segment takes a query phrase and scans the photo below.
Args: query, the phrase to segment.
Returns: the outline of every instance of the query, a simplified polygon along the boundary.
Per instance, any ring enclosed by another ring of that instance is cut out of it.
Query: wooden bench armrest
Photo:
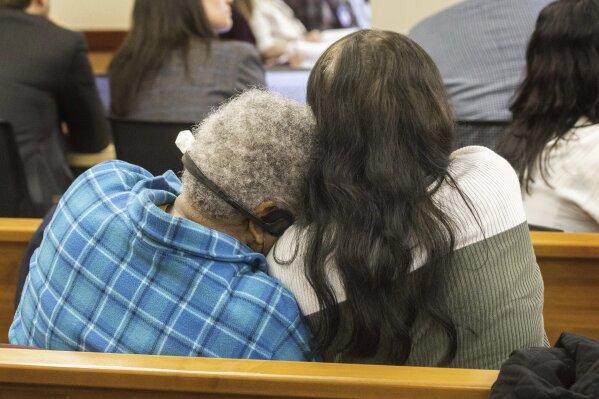
[[[35,232],[38,228],[42,221],[42,219],[19,218],[0,218],[0,242],[17,242],[28,243]]]
[[[409,398],[413,397],[455,399],[487,398],[491,387],[498,375],[498,371],[337,364],[221,359],[111,354],[14,349],[0,349],[0,385],[13,384],[93,388],[98,389],[146,390],[165,393],[169,392],[204,393],[261,397],[381,398]]]
[[[550,258],[595,258],[599,259],[599,234],[595,233],[573,233],[551,232],[530,232],[531,237],[536,256]]]

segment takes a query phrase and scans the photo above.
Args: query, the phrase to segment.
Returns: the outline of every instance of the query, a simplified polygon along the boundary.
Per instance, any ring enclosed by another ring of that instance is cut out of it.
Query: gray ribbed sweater
[[[458,351],[450,367],[497,369],[514,349],[535,346],[547,346],[542,314],[543,306],[543,282],[533,251],[524,214],[517,177],[507,162],[491,151],[482,147],[465,147],[453,153],[450,171],[460,188],[470,198],[482,226],[482,230],[455,189],[445,184],[435,195],[436,203],[450,214],[459,227],[454,262],[447,282],[447,304],[458,329]],[[280,279],[294,294],[309,325],[314,326],[321,314],[317,300],[303,273],[302,232],[292,228],[280,239],[275,248],[276,256],[271,253],[268,258],[270,274]],[[436,366],[446,352],[447,340],[441,328],[426,317],[420,316],[411,330],[413,345],[407,365]],[[342,314],[346,295],[335,271],[336,266],[331,265],[331,280]],[[334,350],[324,355],[326,361],[336,361]],[[377,358],[356,360],[360,362],[378,363]],[[416,273],[421,264],[415,264],[414,269]],[[275,257],[286,264],[276,263]],[[289,264],[285,263],[298,253]],[[345,334],[340,330],[340,339]]]

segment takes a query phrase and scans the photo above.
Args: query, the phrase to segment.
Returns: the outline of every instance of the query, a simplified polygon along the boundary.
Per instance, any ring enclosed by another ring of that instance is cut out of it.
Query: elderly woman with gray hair
[[[140,167],[117,161],[104,163],[89,170],[78,178],[63,197],[39,247],[33,255],[19,306],[9,333],[10,343],[51,349],[239,358],[310,360],[309,333],[304,326],[295,299],[277,280],[268,276],[265,256],[276,239],[302,210],[302,183],[308,165],[314,122],[308,106],[266,92],[252,90],[225,104],[195,128],[195,141],[184,155],[183,184],[171,170],[156,178]]]

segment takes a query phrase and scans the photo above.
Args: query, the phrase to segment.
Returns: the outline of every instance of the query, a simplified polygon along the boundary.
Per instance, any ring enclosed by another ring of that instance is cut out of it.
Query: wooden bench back
[[[7,334],[14,315],[14,299],[17,282],[22,259],[28,243],[36,230],[41,223],[41,219],[0,218],[0,343],[8,342]]]
[[[541,268],[545,285],[545,326],[550,340],[553,344],[564,330],[574,332],[599,340],[599,303],[596,299],[599,294],[599,234],[560,233],[546,232],[532,232],[531,236],[538,262]],[[0,219],[0,342],[7,342],[7,333],[14,312],[13,298],[22,256],[28,242],[41,222],[39,219]]]
[[[0,349],[0,392],[12,399],[44,397],[78,399],[115,398],[260,398],[311,398],[476,399],[487,398],[499,372],[495,371],[334,364],[153,356],[28,350],[24,349]]]
[[[541,269],[545,286],[545,307],[544,314],[546,331],[552,344],[556,342],[561,332],[567,331],[576,333],[599,340],[599,273],[599,234],[539,232],[532,232],[531,236],[538,263]]]

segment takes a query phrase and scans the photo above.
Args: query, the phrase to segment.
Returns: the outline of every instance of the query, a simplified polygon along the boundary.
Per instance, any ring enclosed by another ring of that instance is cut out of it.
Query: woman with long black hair
[[[552,3],[541,11],[527,51],[527,75],[520,87],[511,108],[513,120],[498,143],[497,151],[509,161],[518,173],[522,187],[526,213],[529,223],[569,231],[599,232],[599,179],[596,172],[599,168],[599,0],[561,0]]]
[[[232,25],[231,0],[135,0],[131,30],[115,55],[109,68],[111,99],[111,111],[113,115],[132,119],[147,120],[192,122],[200,120],[215,107],[232,96],[251,87],[265,85],[264,72],[259,54],[255,48],[247,43],[218,40],[217,33],[230,29]]]
[[[314,333],[314,348],[329,361],[485,368],[496,368],[517,348],[546,344],[543,322],[543,284],[530,242],[516,175],[508,163],[487,148],[470,146],[451,153],[454,123],[439,73],[431,58],[415,43],[398,33],[363,30],[340,40],[325,52],[312,71],[308,86],[308,100],[317,121],[314,161],[307,179],[307,213],[281,238],[270,255],[270,273],[282,280],[293,292]]]

